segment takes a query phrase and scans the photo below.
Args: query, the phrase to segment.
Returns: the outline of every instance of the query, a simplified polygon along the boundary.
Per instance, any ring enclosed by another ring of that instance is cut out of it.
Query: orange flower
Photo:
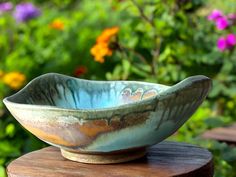
[[[110,43],[112,38],[116,36],[119,30],[119,28],[117,27],[111,27],[113,28],[108,28],[103,31],[100,36],[99,35],[96,41],[96,44],[92,47],[90,51],[93,56],[94,56],[94,60],[101,63],[104,63],[104,57],[107,56],[111,56],[112,54],[112,50],[113,49],[109,48],[109,43]]]
[[[98,43],[92,47],[90,51],[93,56],[94,56],[95,61],[102,63],[104,63],[104,57],[106,56],[110,56],[112,55],[112,51],[110,48],[109,50],[108,43]]]
[[[101,35],[97,38],[97,43],[104,42],[109,42],[111,38],[117,34],[119,30],[119,28],[117,27],[111,27],[113,28],[108,28],[103,31]]]
[[[25,75],[19,72],[11,72],[6,74],[5,74],[2,79],[4,83],[10,87],[15,90],[19,89],[24,84],[26,79]]]
[[[59,30],[64,30],[64,22],[59,19],[55,19],[49,26],[54,29]]]

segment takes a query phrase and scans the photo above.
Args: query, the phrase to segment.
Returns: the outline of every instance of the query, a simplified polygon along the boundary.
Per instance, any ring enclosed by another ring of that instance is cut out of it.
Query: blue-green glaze
[[[204,76],[192,76],[171,87],[158,84],[132,81],[91,81],[79,79],[59,74],[51,73],[40,76],[33,80],[24,88],[16,94],[4,99],[4,103],[16,119],[27,129],[45,142],[64,149],[73,151],[93,153],[93,152],[100,153],[112,152],[140,147],[145,147],[160,142],[175,132],[196,110],[206,97],[211,87],[211,80]]]

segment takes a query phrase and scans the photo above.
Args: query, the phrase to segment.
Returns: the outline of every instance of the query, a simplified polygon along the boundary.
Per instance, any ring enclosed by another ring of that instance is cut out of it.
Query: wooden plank
[[[229,127],[233,129],[234,127],[236,130],[236,123],[231,126]]]
[[[231,125],[233,126],[226,127],[222,127],[213,129],[205,132],[202,136],[203,138],[208,139],[212,139],[220,141],[227,142],[231,143],[236,144],[236,124]]]
[[[79,163],[67,160],[60,155],[60,150],[54,147],[48,147],[25,155],[11,162],[7,168],[7,172],[10,177],[75,177],[95,177],[93,176],[102,177],[135,177],[133,176],[142,177],[173,177],[171,176],[180,177],[213,177],[213,162],[211,153],[207,150],[196,146],[183,143],[167,142],[163,142],[148,149],[146,157],[144,158],[126,163],[103,165],[95,165]]]

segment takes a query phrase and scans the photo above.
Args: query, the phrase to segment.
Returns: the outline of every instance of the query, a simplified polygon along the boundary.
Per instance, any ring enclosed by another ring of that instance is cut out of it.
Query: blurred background
[[[169,139],[195,144],[209,149],[214,155],[216,177],[236,177],[236,147],[225,143],[201,138],[202,134],[208,130],[217,127],[230,125],[236,122],[236,6],[235,0],[222,1],[218,0],[119,0],[53,0],[49,1],[43,0],[16,1],[1,1],[0,6],[0,95],[1,99],[18,91],[35,77],[48,72],[56,72],[86,79],[99,80],[137,80],[172,85],[191,75],[205,75],[213,79],[213,87],[207,100],[184,126],[174,135]],[[5,177],[5,167],[9,162],[25,153],[47,146],[20,126],[9,113],[1,101],[0,106],[0,177]]]

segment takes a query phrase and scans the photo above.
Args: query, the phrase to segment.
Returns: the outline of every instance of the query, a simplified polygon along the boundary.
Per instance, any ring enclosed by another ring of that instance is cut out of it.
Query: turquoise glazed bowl
[[[40,139],[52,145],[60,148],[63,156],[68,159],[81,162],[102,164],[111,163],[116,163],[135,159],[144,155],[146,147],[160,142],[168,137],[181,127],[196,110],[206,97],[211,87],[211,80],[207,77],[199,75],[190,77],[173,86],[168,86],[150,83],[133,81],[92,81],[80,79],[54,73],[49,73],[36,78],[21,90],[17,93],[3,100],[8,109],[20,124],[29,131]]]

